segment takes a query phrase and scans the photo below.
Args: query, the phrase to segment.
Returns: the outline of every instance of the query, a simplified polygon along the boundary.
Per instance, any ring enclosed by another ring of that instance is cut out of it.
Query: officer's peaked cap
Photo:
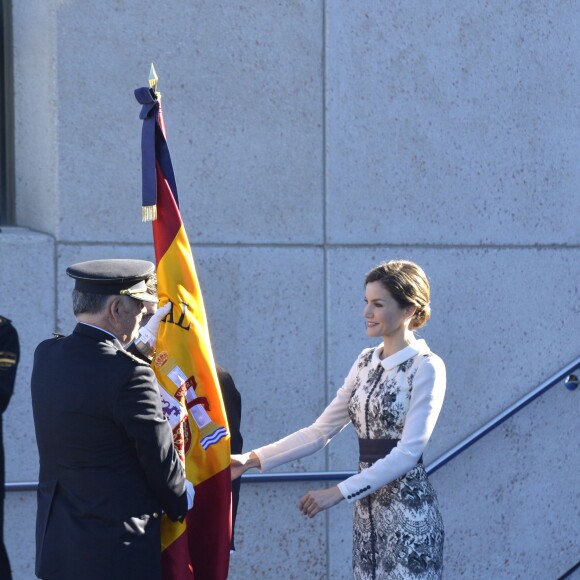
[[[132,259],[103,259],[78,263],[68,267],[66,271],[69,276],[75,279],[75,289],[81,292],[110,295],[126,295],[139,300],[150,302],[158,302],[157,297],[149,293],[145,282],[155,271],[155,265],[149,261]]]

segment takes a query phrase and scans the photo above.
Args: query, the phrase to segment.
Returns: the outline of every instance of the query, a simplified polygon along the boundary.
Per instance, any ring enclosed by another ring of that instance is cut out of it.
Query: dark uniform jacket
[[[161,579],[160,518],[162,509],[173,520],[184,518],[187,511],[184,472],[174,449],[172,430],[163,415],[153,372],[149,366],[123,350],[110,334],[80,322],[71,336],[44,341],[36,349],[31,383],[33,411],[40,462],[36,540],[36,574],[45,580],[106,580]]]
[[[16,331],[9,319],[0,316],[0,416],[6,409],[13,393],[17,367],[20,352],[18,336]]]
[[[243,446],[243,438],[240,430],[241,422],[242,405],[241,396],[229,372],[224,368],[216,364],[216,369],[228,422],[230,434],[230,445],[232,454],[241,454]],[[232,528],[231,549],[235,549],[234,534],[236,518],[239,500],[241,478],[238,478],[232,482]]]
[[[2,430],[2,414],[6,409],[13,393],[17,367],[20,353],[18,334],[8,319],[0,316],[0,579],[5,580],[11,577],[9,562],[3,540],[4,516],[4,490],[5,476],[4,453]]]
[[[216,363],[215,366],[229,427],[230,437],[230,449],[232,454],[238,454],[242,453],[243,447],[243,439],[240,428],[241,424],[242,404],[241,395],[237,388],[231,375],[225,368]],[[238,478],[232,482],[232,522],[231,549],[235,551],[235,523],[239,501],[241,478]],[[150,359],[142,353],[132,342],[126,349],[149,365]]]

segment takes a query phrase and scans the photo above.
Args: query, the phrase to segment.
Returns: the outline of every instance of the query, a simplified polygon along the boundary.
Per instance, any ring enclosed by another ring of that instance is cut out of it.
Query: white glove
[[[190,510],[193,506],[195,492],[192,484],[187,478],[185,483],[187,496],[188,506],[188,510]]]
[[[156,339],[159,328],[161,322],[167,315],[171,311],[172,303],[169,302],[158,309],[145,326],[141,327],[139,330],[139,336],[135,343],[139,350],[145,354],[147,354],[155,349]]]

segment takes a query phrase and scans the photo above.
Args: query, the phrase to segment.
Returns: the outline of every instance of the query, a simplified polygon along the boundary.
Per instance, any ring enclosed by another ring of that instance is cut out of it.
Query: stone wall
[[[35,344],[55,331],[69,333],[73,326],[66,266],[76,261],[106,257],[153,258],[151,226],[140,222],[140,112],[132,90],[146,84],[151,61],[156,66],[184,221],[199,270],[216,359],[230,370],[243,397],[243,433],[248,450],[312,422],[338,388],[359,351],[369,344],[362,321],[364,272],[381,260],[406,257],[422,264],[431,279],[433,317],[422,334],[448,364],[447,400],[426,457],[430,462],[578,356],[580,229],[578,97],[580,35],[574,5],[493,1],[481,3],[267,1],[87,2],[31,0],[13,3],[17,228],[4,228],[0,234],[0,286],[3,312],[20,330],[23,354],[14,399],[3,420],[8,482],[36,480],[37,464],[28,386]],[[542,578],[559,576],[577,561],[573,452],[578,446],[578,395],[560,385],[433,476],[446,524],[446,578]],[[248,483],[242,489],[231,578],[350,578],[351,510],[345,503],[312,520],[304,520],[295,506],[301,494],[318,484]],[[16,580],[34,578],[34,493],[9,492],[6,501],[6,536]],[[284,471],[355,469],[354,431],[349,427],[322,453],[284,467]]]

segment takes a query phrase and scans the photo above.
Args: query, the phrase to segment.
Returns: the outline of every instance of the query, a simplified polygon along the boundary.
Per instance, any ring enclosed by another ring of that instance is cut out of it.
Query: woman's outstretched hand
[[[330,488],[319,490],[311,490],[304,495],[299,502],[298,506],[301,512],[309,517],[313,517],[318,513],[335,505],[345,498],[343,496],[337,485]]]
[[[230,464],[231,472],[231,481],[235,480],[248,470],[254,467],[256,468],[260,468],[261,464],[257,455],[252,451],[244,454],[232,455]]]

